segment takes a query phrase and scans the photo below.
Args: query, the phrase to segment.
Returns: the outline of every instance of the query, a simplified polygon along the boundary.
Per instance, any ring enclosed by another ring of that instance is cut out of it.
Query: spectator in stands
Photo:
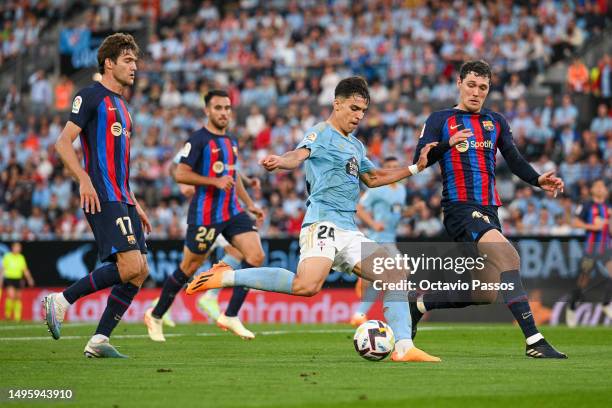
[[[604,137],[608,132],[612,130],[612,117],[608,113],[608,108],[604,103],[598,105],[597,112],[597,116],[592,119],[590,126],[590,130],[598,137]]]
[[[578,58],[574,58],[573,63],[568,67],[567,76],[567,85],[570,91],[574,93],[583,93],[588,92],[589,88],[589,73],[587,68],[580,58],[576,57]]]
[[[554,110],[554,115],[552,125],[558,131],[562,128],[568,128],[573,131],[575,130],[578,113],[578,109],[572,102],[570,95],[566,94],[562,96],[562,104]]]
[[[35,115],[47,114],[52,104],[53,99],[51,87],[49,82],[45,75],[44,70],[38,70],[29,78],[30,92],[30,100],[32,111]]]
[[[54,88],[55,104],[54,106],[56,111],[63,112],[67,112],[70,108],[72,103],[72,99],[74,91],[74,84],[66,75],[62,75],[57,83]]]

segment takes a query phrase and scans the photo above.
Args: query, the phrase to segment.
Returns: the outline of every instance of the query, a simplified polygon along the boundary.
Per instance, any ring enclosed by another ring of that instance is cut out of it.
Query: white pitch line
[[[36,324],[11,325],[0,325],[0,331],[4,331],[24,329],[37,328],[41,327],[46,326],[45,322],[41,321],[40,323]],[[70,323],[63,327],[75,327],[91,325],[94,323]]]
[[[352,333],[353,329],[322,329],[320,330],[288,330],[260,331],[255,333],[263,336],[272,335],[303,334],[322,334],[345,333]],[[454,330],[458,329],[477,330],[490,330],[497,327],[471,326],[429,326],[420,328],[419,331]],[[0,337],[0,341],[29,341],[52,340],[51,335],[47,336],[11,337]],[[193,334],[187,333],[171,333],[165,334],[165,337],[182,337],[192,335],[203,337],[215,337],[225,335],[224,333],[201,332]],[[131,339],[148,338],[147,334],[129,334],[127,335],[113,335],[112,338],[123,339]],[[62,336],[61,340],[71,340],[86,339],[91,336]],[[32,327],[40,327],[40,325],[32,325]],[[88,324],[77,324],[80,326]],[[71,327],[78,325],[72,324]]]

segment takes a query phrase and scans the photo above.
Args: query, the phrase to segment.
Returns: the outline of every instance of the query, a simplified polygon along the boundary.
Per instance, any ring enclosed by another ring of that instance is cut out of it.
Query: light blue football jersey
[[[386,228],[382,231],[368,230],[367,236],[377,242],[396,242],[396,229],[401,219],[402,209],[405,204],[406,196],[406,187],[398,182],[392,185],[387,185],[376,188],[369,189],[362,197],[360,203],[372,216],[375,221],[383,223]]]
[[[310,156],[305,162],[304,166],[309,197],[307,201],[307,211],[303,222],[303,226],[318,222],[326,221],[334,223],[337,227],[347,230],[358,230],[355,221],[356,206],[359,199],[360,187],[359,174],[374,170],[374,165],[366,156],[365,148],[361,142],[351,134],[344,136],[326,122],[322,122],[307,131],[305,137],[296,148],[309,148]]]

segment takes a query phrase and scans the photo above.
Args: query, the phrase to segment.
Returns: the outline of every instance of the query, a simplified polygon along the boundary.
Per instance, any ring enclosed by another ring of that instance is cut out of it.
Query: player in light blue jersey
[[[269,172],[277,169],[292,170],[304,163],[308,191],[307,210],[300,235],[300,257],[297,273],[281,268],[262,267],[235,270],[223,263],[218,263],[210,270],[202,274],[187,287],[187,295],[214,288],[240,286],[300,296],[312,296],[320,291],[331,269],[356,274],[370,281],[380,280],[380,276],[374,273],[373,268],[361,268],[373,257],[389,257],[388,253],[359,231],[354,220],[360,191],[360,179],[369,187],[377,187],[393,183],[415,174],[426,165],[428,152],[435,143],[421,153],[421,160],[409,167],[394,169],[376,169],[366,155],[365,146],[351,134],[364,116],[369,104],[369,93],[366,81],[360,77],[352,77],[341,80],[335,90],[332,114],[326,122],[319,123],[307,132],[303,140],[296,149],[281,156],[269,155],[260,162]],[[392,357],[392,361],[424,361],[435,362],[440,360],[415,347],[411,339],[410,322],[410,313],[407,301],[407,291],[391,289],[384,292],[383,298],[385,317],[397,339]],[[387,271],[393,283],[407,278],[405,273],[395,269]],[[362,254],[362,244],[366,244],[363,249],[373,249],[369,254]]]
[[[379,243],[396,243],[396,230],[402,216],[402,211],[406,201],[406,187],[402,184],[398,182],[368,190],[362,197],[357,207],[356,216],[366,225],[368,237]],[[371,286],[369,282],[359,279],[356,288],[357,293],[361,297],[361,301],[351,319],[350,324],[356,327],[368,320],[367,315],[378,295],[378,291]],[[391,169],[400,168],[400,163],[396,157],[390,156],[383,161],[383,169]]]

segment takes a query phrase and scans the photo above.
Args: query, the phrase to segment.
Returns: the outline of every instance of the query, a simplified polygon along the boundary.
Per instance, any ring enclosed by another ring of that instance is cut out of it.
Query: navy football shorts
[[[242,212],[224,222],[210,225],[188,225],[185,241],[185,246],[192,252],[198,254],[204,254],[209,251],[218,235],[221,234],[231,243],[233,237],[242,233],[253,231],[257,231],[254,221],[247,213]]]
[[[93,232],[98,249],[98,254],[101,261],[116,261],[116,254],[120,252],[125,252],[133,250],[140,250],[141,254],[146,254],[147,250],[142,225],[135,206],[120,202],[100,202],[102,211],[94,214],[86,213],[86,217]]]
[[[444,218],[444,225],[447,232],[455,242],[478,242],[485,233],[492,229],[496,229],[501,232],[501,225],[498,216],[496,206],[484,206],[468,203],[453,203],[443,206]]]

